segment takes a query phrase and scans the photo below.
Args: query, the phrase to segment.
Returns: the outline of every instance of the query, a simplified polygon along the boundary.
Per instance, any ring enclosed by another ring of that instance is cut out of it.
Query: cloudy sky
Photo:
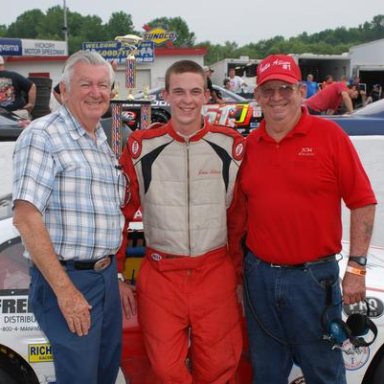
[[[383,0],[370,0],[360,1],[356,4],[350,0],[292,0],[288,1],[252,0],[242,0],[238,1],[228,0],[194,0],[190,1],[176,0],[71,0],[16,0],[4,11],[0,12],[0,25],[8,25],[15,21],[17,17],[27,10],[40,9],[44,12],[51,7],[58,5],[63,6],[65,1],[68,9],[73,12],[78,12],[82,15],[98,15],[106,23],[113,12],[122,11],[131,15],[134,26],[137,30],[141,30],[144,24],[158,17],[180,17],[185,20],[191,32],[196,34],[196,42],[207,41],[213,43],[222,44],[227,41],[236,42],[239,46],[280,35],[286,38],[298,35],[303,32],[313,33],[342,26],[347,28],[355,27],[367,21],[371,21],[374,16],[384,14]]]

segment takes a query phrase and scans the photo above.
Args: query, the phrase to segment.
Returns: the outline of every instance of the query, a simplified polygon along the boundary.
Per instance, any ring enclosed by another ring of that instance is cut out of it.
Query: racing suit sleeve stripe
[[[128,228],[129,222],[133,219],[134,215],[140,206],[140,199],[138,182],[135,170],[132,159],[129,152],[128,145],[126,145],[120,158],[120,163],[123,172],[125,172],[128,178],[130,185],[130,190],[131,196],[129,202],[122,208],[122,212],[125,218],[124,228],[122,234],[122,242],[116,256],[117,264],[118,268],[118,272],[123,272],[126,255],[126,249],[128,245]]]

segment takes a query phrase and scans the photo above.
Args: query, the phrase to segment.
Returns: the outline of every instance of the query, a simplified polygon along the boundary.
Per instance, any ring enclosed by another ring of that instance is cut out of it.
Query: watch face
[[[367,258],[363,256],[350,256],[349,259],[351,261],[353,261],[357,263],[362,266],[365,266],[367,263]]]

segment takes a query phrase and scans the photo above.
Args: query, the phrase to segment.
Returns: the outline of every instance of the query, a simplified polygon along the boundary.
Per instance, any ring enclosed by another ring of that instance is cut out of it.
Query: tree
[[[117,36],[129,34],[141,35],[138,31],[135,31],[131,16],[131,15],[125,13],[120,11],[118,12],[112,13],[111,17],[106,25],[106,34],[109,40],[113,40]]]
[[[177,38],[173,45],[177,47],[191,47],[195,46],[206,47],[208,51],[205,60],[208,65],[226,58],[235,58],[241,56],[247,56],[251,58],[261,58],[271,53],[299,53],[310,52],[316,54],[340,54],[347,51],[352,46],[379,39],[384,37],[384,15],[376,15],[370,22],[366,22],[354,28],[339,27],[334,30],[328,29],[310,35],[304,32],[295,37],[286,39],[282,36],[276,36],[270,39],[248,44],[240,48],[235,42],[227,41],[223,44],[212,44],[208,41],[201,42],[195,45],[196,38],[194,33],[190,31],[185,21],[179,17],[172,18],[162,17],[151,20],[148,24],[151,28],[160,26],[169,31],[177,33]],[[90,15],[84,16],[75,12],[71,12],[67,8],[68,38],[69,54],[80,49],[83,41],[102,41],[113,40],[117,35],[133,34],[140,35],[140,32],[135,31],[131,16],[121,11],[113,13],[107,23],[103,24],[100,16]],[[63,40],[63,7],[55,6],[48,9],[45,15],[40,9],[33,9],[25,12],[17,17],[16,21],[7,26],[0,24],[0,36],[18,38]]]
[[[170,18],[164,17],[160,17],[162,18],[157,18],[149,22],[150,23],[146,24],[152,28],[160,26],[169,31],[173,31],[177,34],[177,38],[174,44],[177,47],[190,47],[194,46],[195,40],[195,34],[189,31],[189,29],[185,21],[180,17]]]
[[[11,37],[24,38],[35,39],[39,36],[39,32],[40,24],[45,23],[45,14],[41,10],[37,9],[32,9],[34,10],[27,11],[17,17],[16,21],[9,26],[7,31],[5,35],[7,37]]]
[[[44,18],[44,23],[39,24],[39,35],[42,39],[46,38],[54,40],[64,40],[64,30],[63,32],[64,24],[64,13],[63,8],[59,6],[56,6],[48,9],[45,17]]]

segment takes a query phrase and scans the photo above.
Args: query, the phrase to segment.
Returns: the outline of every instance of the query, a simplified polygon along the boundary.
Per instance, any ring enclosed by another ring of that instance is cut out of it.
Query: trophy
[[[121,36],[116,36],[114,40],[121,42],[121,46],[120,50],[126,53],[125,68],[125,88],[127,88],[127,100],[134,100],[133,92],[136,87],[136,62],[135,55],[138,49],[138,44],[144,39],[140,37],[132,34]]]

